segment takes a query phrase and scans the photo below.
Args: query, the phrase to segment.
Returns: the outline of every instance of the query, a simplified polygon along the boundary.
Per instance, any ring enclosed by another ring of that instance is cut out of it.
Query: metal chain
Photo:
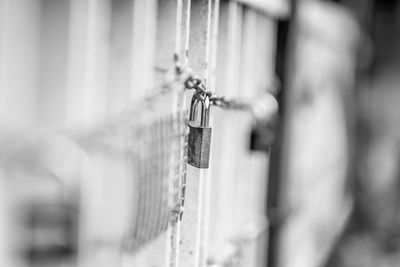
[[[159,96],[168,93],[172,90],[174,84],[183,82],[184,88],[186,90],[195,90],[198,95],[205,97],[209,97],[211,105],[219,107],[224,109],[237,110],[242,110],[249,111],[253,113],[254,106],[257,101],[253,101],[244,99],[233,98],[229,99],[224,96],[213,95],[211,91],[207,89],[204,79],[203,79],[198,76],[193,74],[192,70],[188,67],[187,67],[176,61],[175,64],[174,69],[166,73],[163,82],[159,85],[154,87],[159,90],[154,90],[153,93],[148,95],[144,100],[145,103],[150,104]]]
[[[205,84],[202,79],[197,76],[189,75],[185,81],[185,88],[191,90],[189,89],[194,89],[197,94],[204,96],[208,96],[211,104],[212,105],[227,109],[248,110],[250,107],[250,103],[242,100],[236,99],[228,99],[224,96],[213,95],[211,91],[207,89]]]
[[[243,99],[228,99],[224,96],[222,96],[214,95],[210,97],[210,101],[212,105],[225,109],[245,110],[250,110],[252,105],[250,101],[246,101]]]
[[[257,101],[259,98],[257,100],[253,100],[241,98],[231,98],[231,99],[224,97],[226,96],[213,95],[211,91],[207,89],[205,84],[202,79],[197,76],[191,74],[187,76],[187,77],[184,83],[185,85],[185,89],[195,89],[196,93],[204,97],[208,96],[210,101],[211,105],[219,107],[223,109],[248,111],[253,114],[254,117],[259,117],[255,111],[260,109],[260,105],[264,105],[263,101]],[[271,96],[273,94],[265,93]]]

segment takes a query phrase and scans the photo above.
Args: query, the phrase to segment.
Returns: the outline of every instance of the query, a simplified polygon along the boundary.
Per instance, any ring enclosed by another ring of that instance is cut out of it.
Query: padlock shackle
[[[195,119],[196,112],[198,103],[199,102],[199,98],[197,93],[194,93],[191,100],[190,110],[189,117],[189,121],[194,121]]]
[[[210,101],[208,96],[205,96],[205,99],[203,103],[203,108],[201,110],[201,116],[200,125],[204,127],[208,127],[209,125],[209,121],[210,105]]]
[[[189,121],[195,121],[198,109],[198,106],[200,102],[201,104],[201,109],[200,126],[204,127],[208,127],[209,126],[209,122],[210,104],[211,106],[210,98],[207,94],[195,93],[194,92],[191,102],[189,118]]]

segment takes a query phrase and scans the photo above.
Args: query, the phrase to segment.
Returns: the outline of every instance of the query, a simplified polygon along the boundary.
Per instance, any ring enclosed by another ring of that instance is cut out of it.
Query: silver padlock
[[[209,168],[209,161],[211,141],[211,136],[212,130],[209,126],[210,101],[210,97],[206,94],[199,93],[195,93],[192,98],[191,102],[188,126],[189,126],[188,145],[188,163],[193,166],[199,168]]]

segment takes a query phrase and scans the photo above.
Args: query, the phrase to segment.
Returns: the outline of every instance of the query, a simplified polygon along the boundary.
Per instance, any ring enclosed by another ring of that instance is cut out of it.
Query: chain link
[[[186,79],[185,84],[185,88],[188,89],[192,89],[196,90],[196,93],[199,94],[210,97],[212,95],[211,91],[207,90],[207,89],[203,81],[197,76],[193,76],[191,75]]]

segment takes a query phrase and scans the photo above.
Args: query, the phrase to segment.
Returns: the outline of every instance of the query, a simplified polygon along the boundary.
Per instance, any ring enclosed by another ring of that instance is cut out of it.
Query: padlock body
[[[189,121],[188,124],[189,128],[188,143],[188,163],[193,166],[199,168],[208,168],[209,166],[210,147],[211,143],[211,137],[212,131],[211,127],[204,127],[199,125],[193,121]]]

